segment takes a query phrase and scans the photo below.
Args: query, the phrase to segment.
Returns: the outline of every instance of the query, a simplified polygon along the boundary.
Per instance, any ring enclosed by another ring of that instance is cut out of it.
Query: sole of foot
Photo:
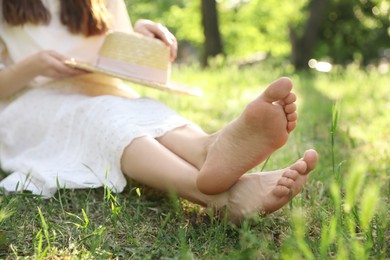
[[[206,194],[217,194],[227,190],[244,174],[256,166],[267,158],[271,154],[286,143],[290,132],[295,128],[296,124],[297,116],[295,103],[296,97],[292,90],[292,82],[287,78],[281,78],[268,86],[263,93],[250,103],[248,105],[240,116],[216,134],[209,148],[205,162],[200,171],[197,181],[197,185],[200,191]]]

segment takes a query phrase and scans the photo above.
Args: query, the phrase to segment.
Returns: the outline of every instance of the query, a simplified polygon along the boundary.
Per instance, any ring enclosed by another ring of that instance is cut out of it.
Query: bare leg
[[[153,138],[146,136],[135,139],[124,151],[121,162],[123,172],[130,178],[156,189],[167,192],[171,191],[175,192],[180,196],[190,201],[201,205],[206,206],[210,196],[201,193],[196,186],[196,178],[199,171],[189,163],[170,151]]]
[[[209,136],[201,130],[188,126],[173,130],[157,140],[173,152],[199,169],[200,173],[197,181],[198,187],[204,194],[217,194],[230,188],[238,179],[242,175],[263,161],[274,151],[286,143],[289,133],[295,128],[297,117],[295,102],[297,97],[291,92],[292,85],[289,79],[282,78],[272,84],[258,97],[248,105],[242,114],[219,132]]]
[[[214,138],[215,135],[210,135],[206,133],[201,129],[194,125],[188,125],[171,130],[163,136],[155,139],[171,151],[190,163],[200,170],[204,163],[208,150],[209,146]]]
[[[307,174],[314,168],[317,161],[317,155],[315,151],[310,150],[306,152],[304,158],[288,168],[276,171],[264,173],[248,174],[243,175],[235,185],[227,191],[217,195],[207,195],[200,192],[196,185],[196,181],[198,170],[193,166],[170,151],[154,139],[150,137],[142,137],[136,139],[126,148],[122,157],[122,170],[129,177],[144,184],[166,192],[171,191],[175,192],[180,196],[190,201],[204,206],[208,206],[218,210],[222,207],[227,206],[230,213],[230,219],[234,222],[239,222],[245,217],[254,213],[269,213],[279,209],[290,200],[289,192],[291,188],[293,197],[299,193],[307,179]],[[150,163],[150,158],[155,158],[156,162]]]

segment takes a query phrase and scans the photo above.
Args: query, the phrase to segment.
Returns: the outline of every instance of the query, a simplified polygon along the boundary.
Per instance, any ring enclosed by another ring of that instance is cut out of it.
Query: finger
[[[142,24],[144,25],[138,28],[138,31],[144,35],[156,38],[160,40],[165,43],[169,48],[170,46],[170,60],[171,62],[175,60],[177,55],[178,46],[177,41],[174,35],[164,26],[158,23],[150,22],[146,22]]]
[[[172,62],[176,59],[177,55],[177,49],[175,49],[171,48],[170,57],[170,61]]]
[[[138,31],[138,32],[143,35],[147,37],[154,38],[155,38],[155,34],[147,29],[148,28],[143,28]]]
[[[176,38],[167,28],[160,24],[155,24],[157,25],[150,28],[154,33],[156,38],[160,39],[162,41],[169,47],[170,47],[170,61],[174,61],[176,58],[177,54],[178,46]]]
[[[172,63],[175,59],[176,59],[178,50],[178,44],[176,39],[173,35],[172,33],[171,36],[171,37],[173,41],[173,44],[169,47],[171,48],[171,52],[170,59]]]
[[[50,56],[62,62],[66,60],[69,60],[69,58],[55,51],[50,50],[50,51],[47,52]]]
[[[89,73],[91,72],[77,67],[76,67],[74,63],[72,62],[67,62],[65,61],[70,61],[74,59],[68,59],[63,62],[62,62],[61,66],[62,68],[65,64],[65,68],[62,70],[64,71],[68,74],[72,74],[76,75]]]
[[[65,77],[74,76],[80,75],[88,73],[86,71],[74,68],[72,68],[67,65],[63,63],[63,64],[53,67],[54,71],[55,71],[55,75],[57,78],[61,78]]]
[[[89,73],[89,72],[84,70],[72,68],[68,68],[64,71],[64,75],[65,74],[68,76],[73,76],[85,74]]]
[[[174,44],[174,36],[170,33],[168,29],[162,25],[157,23],[153,24],[151,24],[146,27],[155,35],[155,38],[157,38],[164,42],[166,45],[170,46]]]

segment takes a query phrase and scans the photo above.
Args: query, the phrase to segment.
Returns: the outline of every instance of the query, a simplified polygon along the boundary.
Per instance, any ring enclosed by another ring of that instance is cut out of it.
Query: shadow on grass
[[[314,148],[318,151],[320,159],[315,174],[315,178],[321,181],[328,182],[333,177],[340,180],[342,173],[348,171],[347,165],[343,163],[349,161],[351,155],[350,151],[353,145],[353,141],[351,136],[337,128],[338,123],[333,110],[335,108],[339,116],[342,111],[337,110],[338,100],[332,100],[317,89],[318,80],[315,74],[310,72],[302,72],[299,76],[297,90],[300,102],[298,125],[296,131],[298,133],[296,136],[300,145]]]

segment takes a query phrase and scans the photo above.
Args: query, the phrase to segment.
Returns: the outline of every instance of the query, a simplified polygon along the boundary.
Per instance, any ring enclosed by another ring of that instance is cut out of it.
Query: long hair
[[[71,33],[78,34],[82,34],[86,36],[98,35],[106,32],[109,28],[109,21],[110,17],[103,0],[60,0],[61,8],[60,19],[63,25],[65,25]],[[29,23],[34,24],[48,24],[51,19],[51,15],[40,0],[3,0],[3,16],[5,21],[10,25],[19,26]]]

